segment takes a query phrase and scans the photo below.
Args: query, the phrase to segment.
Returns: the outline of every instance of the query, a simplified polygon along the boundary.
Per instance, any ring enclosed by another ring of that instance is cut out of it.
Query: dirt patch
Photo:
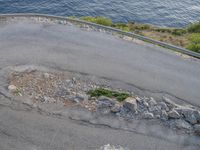
[[[102,79],[97,80],[90,76],[78,74],[68,73],[47,72],[35,71],[29,72],[13,72],[10,76],[9,80],[10,82],[8,87],[13,94],[19,96],[25,96],[29,98],[32,102],[28,101],[28,103],[33,105],[48,106],[44,109],[52,111],[49,108],[62,107],[69,107],[77,105],[88,110],[92,112],[97,112],[97,114],[106,115],[113,115],[117,117],[132,119],[137,119],[156,120],[169,127],[181,131],[188,133],[200,133],[200,111],[191,106],[185,106],[179,105],[175,103],[168,98],[164,97],[162,101],[158,101],[151,97],[144,97],[133,95],[132,92],[125,91],[109,87],[106,80]],[[121,101],[121,96],[123,96],[123,101]]]
[[[35,71],[31,72],[15,72],[11,74],[9,79],[10,83],[8,84],[16,86],[16,90],[12,93],[19,96],[26,96],[30,98],[33,102],[34,103],[55,103],[62,102],[65,107],[66,107],[79,104],[79,105],[88,109],[92,111],[95,111],[96,105],[95,100],[97,99],[93,98],[90,98],[94,101],[88,101],[89,97],[86,93],[90,90],[98,87],[96,84],[91,81],[86,80],[88,79],[83,80],[78,77],[74,77],[72,74],[56,73],[50,73]]]

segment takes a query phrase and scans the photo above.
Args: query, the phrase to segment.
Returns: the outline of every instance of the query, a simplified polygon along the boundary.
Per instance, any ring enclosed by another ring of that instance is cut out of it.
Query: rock
[[[143,103],[143,100],[139,97],[137,97],[135,98],[138,103],[141,104]]]
[[[158,103],[154,100],[155,99],[151,97],[149,103],[150,106],[153,106],[157,104]]]
[[[175,110],[171,110],[173,111],[168,112],[168,115],[170,118],[177,119],[181,118],[181,115]]]
[[[55,93],[55,94],[56,97],[67,98],[65,97],[71,94],[69,89],[62,88],[58,88],[56,92]]]
[[[161,118],[160,116],[161,120],[166,121],[168,120],[168,115],[166,111],[164,110],[162,110],[161,113]]]
[[[200,123],[200,111],[197,111],[196,117],[198,122]]]
[[[8,89],[10,92],[14,92],[17,91],[17,87],[14,85],[10,85],[9,84]]]
[[[159,115],[155,115],[155,118],[160,119],[162,117]]]
[[[68,84],[72,81],[69,79],[65,80],[66,83]]]
[[[55,103],[57,101],[53,98],[52,98],[44,96],[44,103]]]
[[[147,109],[149,106],[149,104],[145,101],[144,100],[143,104]]]
[[[50,76],[50,74],[48,73],[44,73],[43,75],[45,79],[48,79]]]
[[[196,124],[195,126],[194,124],[194,132],[198,135],[200,135],[200,124]]]
[[[158,105],[154,105],[149,107],[149,111],[153,113],[155,115],[160,115],[162,110],[161,108],[162,107]]]
[[[170,108],[171,109],[177,106],[177,104],[168,98],[167,97],[163,97],[163,101],[167,104],[168,108],[169,106]]]
[[[136,99],[138,102],[142,100],[141,98],[137,96]]]
[[[76,84],[76,78],[74,76],[72,79],[72,83],[75,84]]]
[[[192,124],[196,124],[197,122],[197,117],[196,119],[195,114],[190,115],[192,116],[187,115],[189,116],[186,116],[185,120]]]
[[[169,108],[165,102],[159,102],[159,104],[161,107],[161,109],[163,109],[167,111],[169,111]]]
[[[82,101],[87,101],[89,97],[87,96],[89,95],[77,93],[75,97],[74,96],[73,100],[78,103]]]
[[[126,98],[124,102],[123,107],[128,109],[129,110],[133,112],[137,112],[137,100],[136,99],[132,97],[127,97],[129,98]]]
[[[191,130],[192,128],[191,124],[190,124],[184,120],[182,119],[176,119],[178,120],[174,120],[176,121],[174,122],[176,127],[179,129],[182,129]]]
[[[148,112],[144,112],[144,115],[143,113],[142,118],[147,119],[153,119],[154,117],[153,113]]]
[[[128,41],[132,41],[133,39],[133,38],[128,36],[124,36],[123,39]]]
[[[111,108],[111,112],[116,113],[120,112],[121,108],[122,107],[118,104],[116,104]]]
[[[108,144],[103,146],[98,150],[129,150],[129,149],[121,147],[122,146],[115,146]]]
[[[110,98],[104,96],[100,96],[98,99],[98,107],[110,107],[110,108],[114,106],[116,102]]]
[[[96,101],[98,99],[95,97],[90,97],[89,99],[93,101]]]
[[[185,120],[192,124],[196,124],[199,120],[200,119],[200,115],[198,111],[194,109],[187,107],[177,107],[179,108],[175,108],[175,110],[184,116]]]

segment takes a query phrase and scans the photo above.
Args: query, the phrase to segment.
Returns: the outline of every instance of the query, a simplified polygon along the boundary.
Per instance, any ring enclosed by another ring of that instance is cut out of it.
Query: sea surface
[[[140,23],[146,23],[163,26],[179,27],[183,27],[187,25],[200,19],[200,0],[0,0],[0,13],[39,13],[56,15],[63,16],[78,16],[76,17],[85,16],[103,16],[111,18],[115,22],[125,22],[132,21]]]

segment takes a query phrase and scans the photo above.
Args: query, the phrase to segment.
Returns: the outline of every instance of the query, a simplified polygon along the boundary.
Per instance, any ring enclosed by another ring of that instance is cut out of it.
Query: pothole
[[[155,120],[159,123],[177,131],[191,134],[195,133],[196,135],[200,135],[200,113],[198,109],[194,107],[190,106],[182,106],[175,103],[168,98],[164,96],[162,101],[158,101],[152,97],[142,97],[134,94],[130,91],[125,91],[122,89],[116,89],[109,86],[109,80],[96,78],[92,76],[73,73],[67,72],[68,73],[56,72],[46,72],[34,70],[34,71],[25,72],[27,71],[20,72],[16,71],[11,74],[9,78],[9,86],[8,88],[13,95],[17,97],[27,97],[28,104],[32,105],[41,106],[45,106],[47,110],[52,111],[52,108],[63,108],[76,106],[84,108],[90,111],[102,116],[111,115],[122,118],[133,120]]]

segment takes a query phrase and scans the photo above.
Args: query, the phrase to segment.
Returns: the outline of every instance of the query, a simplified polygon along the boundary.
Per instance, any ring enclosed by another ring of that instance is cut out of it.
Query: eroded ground
[[[29,72],[19,72],[15,71],[10,74],[8,90],[15,96],[24,97],[24,99],[29,99],[25,102],[35,107],[39,107],[44,110],[51,113],[67,107],[72,107],[76,106],[78,107],[85,108],[91,112],[96,114],[100,114],[103,116],[108,115],[112,115],[116,117],[133,120],[138,120],[143,119],[149,121],[155,121],[159,124],[166,126],[178,132],[192,134],[200,135],[200,114],[199,109],[195,107],[190,105],[180,105],[165,97],[161,100],[157,100],[152,97],[148,97],[136,95],[133,91],[126,91],[123,89],[116,89],[110,85],[112,81],[105,79],[94,77],[77,73],[65,72],[44,72],[37,70],[29,70]],[[122,99],[118,99],[113,96],[107,97],[106,93],[110,92],[115,91],[114,96],[119,90],[119,95],[122,91],[126,96]],[[98,96],[91,96],[91,91],[100,93],[94,93]]]

